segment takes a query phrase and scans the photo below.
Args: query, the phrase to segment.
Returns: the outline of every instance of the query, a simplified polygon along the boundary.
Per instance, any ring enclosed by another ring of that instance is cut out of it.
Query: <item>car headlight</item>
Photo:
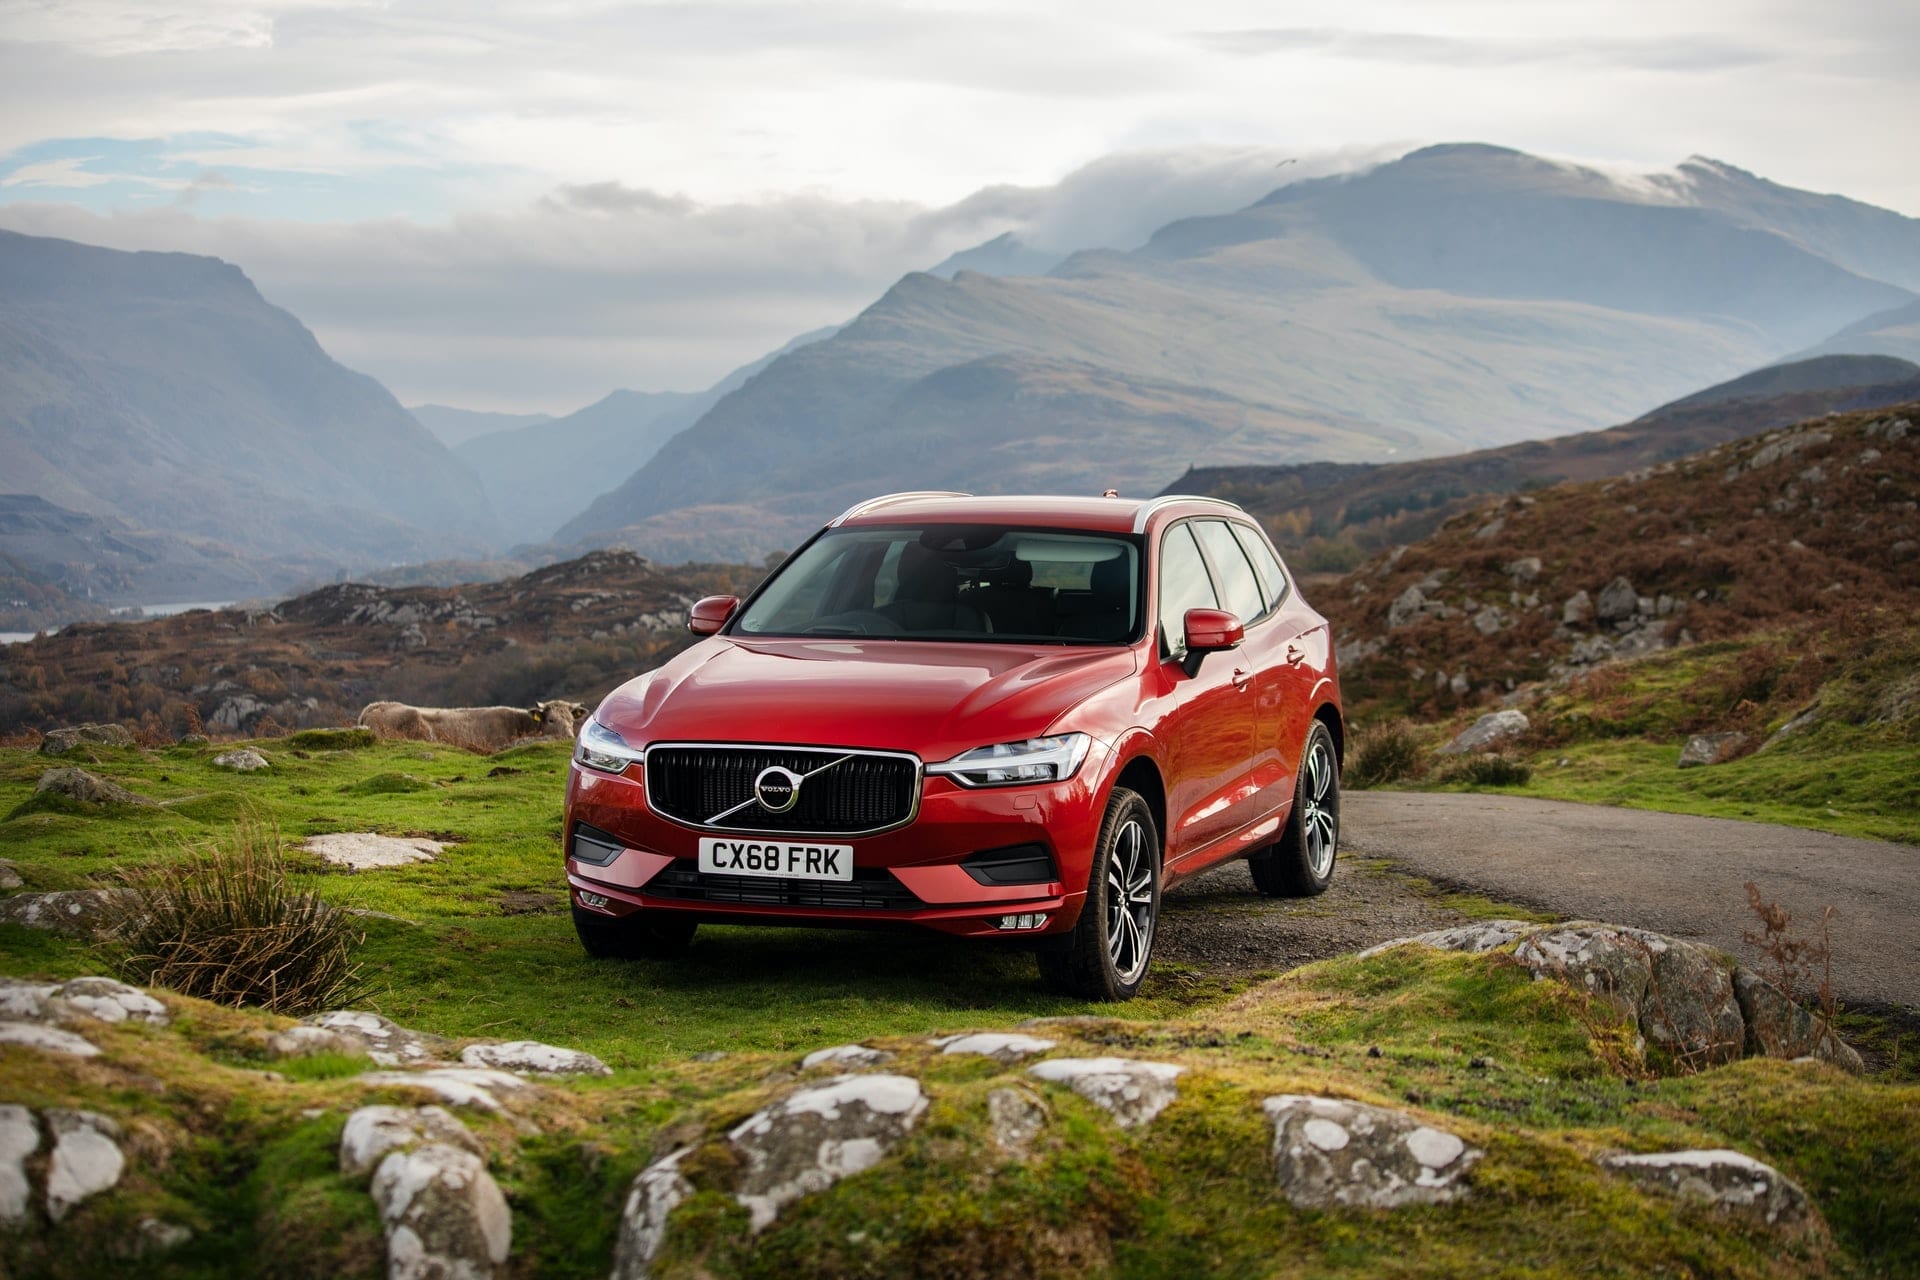
[[[967,787],[980,787],[1050,783],[1070,778],[1083,763],[1090,749],[1091,737],[1078,732],[982,747],[965,752],[948,761],[926,766],[926,774],[950,776]]]
[[[574,761],[591,768],[610,773],[623,773],[630,765],[643,761],[644,749],[630,745],[617,733],[590,717],[577,737]]]

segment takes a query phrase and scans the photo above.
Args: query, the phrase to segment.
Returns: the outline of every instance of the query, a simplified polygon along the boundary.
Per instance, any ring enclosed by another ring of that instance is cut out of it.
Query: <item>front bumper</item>
[[[852,845],[859,887],[806,892],[807,881],[775,881],[754,877],[700,876],[697,871],[699,840],[708,832],[667,819],[648,808],[641,764],[618,776],[571,765],[566,799],[567,877],[572,901],[583,909],[618,918],[638,910],[690,913],[704,920],[760,924],[859,927],[915,926],[963,937],[1034,937],[1071,931],[1085,897],[1092,852],[1101,818],[1098,760],[1090,757],[1072,779],[1049,785],[971,789],[939,775],[924,778],[918,812],[910,824],[874,836],[818,838]],[[1058,878],[1044,883],[983,884],[959,864],[979,851],[1040,844],[1051,854]],[[575,824],[586,824],[615,838],[621,850],[604,865],[572,857]],[[1001,929],[1003,916],[1046,914],[1044,928]],[[810,839],[810,833],[781,833],[782,839]]]

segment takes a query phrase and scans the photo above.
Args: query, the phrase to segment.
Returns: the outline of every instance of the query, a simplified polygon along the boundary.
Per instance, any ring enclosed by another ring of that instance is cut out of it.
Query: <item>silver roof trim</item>
[[[1226,500],[1204,495],[1165,495],[1143,505],[1136,514],[1132,529],[1134,534],[1143,533],[1152,515],[1163,507],[1179,503],[1194,502],[1208,503],[1224,507],[1244,515],[1244,509],[1239,504]]]
[[[889,503],[919,498],[941,497],[950,498],[957,497],[961,498],[974,496],[964,491],[929,491],[905,491],[884,495],[855,504],[827,524],[827,528],[837,527],[847,520]]]

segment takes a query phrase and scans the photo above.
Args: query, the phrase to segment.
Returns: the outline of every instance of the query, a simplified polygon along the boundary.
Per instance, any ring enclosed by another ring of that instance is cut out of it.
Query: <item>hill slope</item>
[[[377,383],[332,361],[297,319],[265,302],[238,268],[214,259],[177,254],[119,252],[50,239],[0,232],[0,465],[10,489],[31,492],[59,505],[101,516],[120,516],[156,531],[216,538],[260,552],[411,559],[475,547],[491,533],[492,519],[476,479]]]
[[[1839,326],[1912,300],[1905,289],[1854,272],[1776,230],[1661,190],[1491,147],[1434,147],[1357,177],[1300,182],[1243,211],[1170,224],[1137,253],[1077,253],[1044,277],[908,276],[834,338],[777,361],[563,531],[563,538],[617,537],[654,552],[695,526],[738,557],[784,545],[849,501],[891,488],[1154,490],[1184,463],[1356,460],[1439,453],[1594,427],[1819,340]]]
[[[407,406],[408,411],[439,440],[450,449],[484,436],[535,425],[553,420],[553,415],[541,413],[522,414],[472,410],[435,404]]]

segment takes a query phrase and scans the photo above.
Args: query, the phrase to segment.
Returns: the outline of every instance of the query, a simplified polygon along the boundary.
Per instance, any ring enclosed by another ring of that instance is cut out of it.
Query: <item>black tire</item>
[[[1331,733],[1324,722],[1315,719],[1303,746],[1292,811],[1279,841],[1247,858],[1255,884],[1262,894],[1273,897],[1310,897],[1323,893],[1331,883],[1338,849],[1340,793],[1338,758]]]
[[[623,918],[609,918],[576,906],[572,908],[573,923],[581,945],[588,954],[597,959],[669,959],[680,955],[688,948],[697,928],[697,920],[675,913],[638,912]]]
[[[1160,841],[1153,815],[1144,798],[1129,789],[1115,787],[1111,795],[1096,844],[1085,903],[1073,932],[1046,944],[1037,954],[1043,984],[1057,992],[1096,1001],[1122,1001],[1132,998],[1142,986],[1149,968],[1160,906]]]

